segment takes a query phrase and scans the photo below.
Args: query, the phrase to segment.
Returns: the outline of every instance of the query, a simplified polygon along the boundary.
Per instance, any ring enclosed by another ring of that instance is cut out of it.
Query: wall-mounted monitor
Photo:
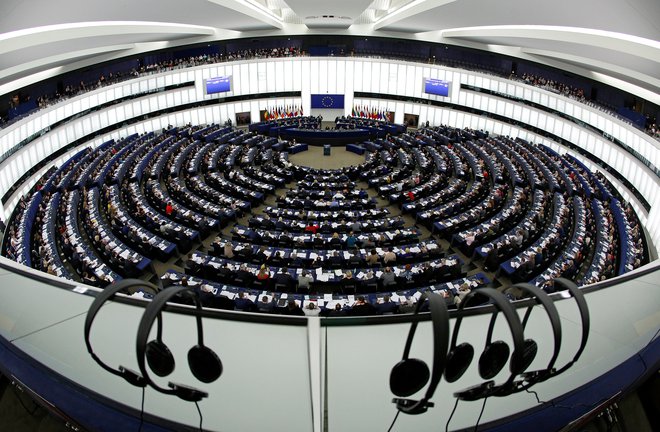
[[[413,128],[417,128],[419,123],[419,115],[407,113],[404,113],[404,123],[406,127]]]
[[[449,92],[451,83],[447,81],[436,79],[428,78],[424,78],[423,85],[423,92],[429,94],[446,97],[449,96]]]
[[[249,125],[251,122],[251,113],[249,112],[240,112],[235,114],[236,121],[236,125],[238,126],[242,126]]]
[[[224,76],[222,77],[218,77],[205,79],[204,82],[205,94],[211,94],[227,92],[231,92],[232,83],[231,76]]]

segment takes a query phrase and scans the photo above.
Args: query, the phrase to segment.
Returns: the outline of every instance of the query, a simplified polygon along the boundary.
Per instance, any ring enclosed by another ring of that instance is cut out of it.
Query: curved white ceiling
[[[609,83],[658,103],[660,88],[660,0],[556,0],[552,2],[537,0],[342,0],[330,1],[308,0],[91,0],[1,0],[0,9],[0,92],[5,93],[35,80],[101,61],[179,45],[250,36],[330,33],[408,38],[476,48],[536,61]],[[310,29],[303,24],[309,15],[334,15],[348,18],[354,24],[345,31]]]

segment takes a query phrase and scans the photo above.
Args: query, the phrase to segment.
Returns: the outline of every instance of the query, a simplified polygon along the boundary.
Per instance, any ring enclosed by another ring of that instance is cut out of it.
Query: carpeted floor
[[[289,156],[289,161],[294,164],[319,169],[336,169],[348,166],[361,164],[366,159],[365,155],[358,155],[354,153],[346,151],[344,146],[331,147],[331,156],[324,156],[322,146],[309,146],[308,150]]]

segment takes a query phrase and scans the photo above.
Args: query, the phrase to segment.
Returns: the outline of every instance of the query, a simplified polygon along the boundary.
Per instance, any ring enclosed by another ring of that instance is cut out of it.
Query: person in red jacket
[[[165,211],[168,216],[171,216],[173,212],[173,208],[170,202],[169,201],[166,205]]]

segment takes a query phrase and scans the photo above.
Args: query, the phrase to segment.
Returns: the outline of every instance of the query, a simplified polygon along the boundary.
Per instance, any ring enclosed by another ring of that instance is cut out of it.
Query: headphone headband
[[[552,329],[554,345],[553,346],[553,354],[546,368],[548,370],[552,370],[559,354],[561,348],[562,334],[561,323],[557,309],[549,295],[536,286],[528,283],[514,284],[513,286],[522,290],[534,296],[535,300],[544,307],[549,319]],[[525,314],[522,324],[524,331],[529,317],[534,307],[535,306],[529,306]]]
[[[153,284],[137,279],[124,279],[106,287],[96,296],[87,313],[84,325],[84,337],[87,350],[93,359],[105,370],[115,375],[122,377],[134,385],[144,388],[147,384],[143,377],[127,368],[120,366],[120,369],[114,369],[100,359],[93,350],[90,340],[91,327],[96,316],[103,305],[109,300],[114,297],[117,292],[132,286],[143,286],[151,289],[157,292],[157,288]]]
[[[177,286],[173,286],[158,293],[147,307],[143,315],[138,328],[136,339],[136,350],[139,369],[147,383],[160,392],[167,394],[174,394],[181,397],[180,390],[183,386],[175,386],[171,389],[162,388],[154,382],[150,377],[145,364],[147,342],[149,334],[155,320],[158,320],[160,327],[162,318],[161,315],[162,310],[168,301],[174,296],[182,292],[189,292],[195,302],[197,311],[201,311],[201,302],[195,292],[189,287]],[[195,314],[198,332],[199,341],[203,341],[201,318],[200,314]]]
[[[513,353],[511,354],[510,367],[511,372],[515,374],[523,372],[519,370],[522,364],[522,358],[524,347],[524,334],[522,325],[518,316],[513,309],[508,300],[503,294],[492,288],[478,288],[480,289],[470,291],[459,305],[458,311],[462,311],[467,305],[477,294],[482,294],[490,298],[493,302],[497,310],[494,311],[490,322],[488,331],[489,335],[488,341],[490,341],[498,312],[502,312],[509,325],[514,345]],[[451,349],[455,348],[462,321],[463,321],[463,314],[459,314],[453,330]]]
[[[578,360],[585,348],[587,343],[590,329],[590,316],[586,300],[584,295],[575,283],[565,278],[558,278],[554,281],[556,286],[558,285],[569,292],[576,301],[580,314],[582,329],[581,341],[578,350],[572,360],[551,375],[554,376],[563,373],[568,369]]]
[[[552,300],[543,290],[529,283],[520,283],[512,286],[524,291],[533,296],[537,303],[543,306],[548,316],[552,329],[554,345],[553,346],[553,353],[549,362],[545,369],[532,372],[521,372],[525,378],[522,380],[515,380],[516,375],[512,374],[506,382],[493,388],[492,393],[497,396],[506,396],[529,388],[554,372],[553,368],[559,354],[561,347],[561,323],[558,312]],[[524,330],[535,304],[527,308],[522,323],[523,330]],[[530,340],[531,344],[534,348],[534,356],[536,353],[537,343]],[[527,363],[531,363],[531,358]]]
[[[420,400],[409,404],[397,403],[397,408],[406,413],[416,413],[425,408],[432,397],[442,377],[445,366],[449,342],[449,335],[448,324],[449,316],[446,305],[443,298],[432,292],[424,292],[418,300],[413,316],[411,327],[409,331],[405,346],[402,360],[408,360],[412,343],[416,330],[419,321],[416,318],[420,311],[425,299],[429,299],[429,305],[431,314],[433,330],[433,367],[430,382],[424,397]]]

